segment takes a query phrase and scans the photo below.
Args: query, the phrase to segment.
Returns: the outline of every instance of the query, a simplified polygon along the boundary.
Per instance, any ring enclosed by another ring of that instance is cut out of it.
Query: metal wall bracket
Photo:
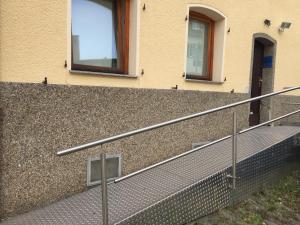
[[[231,181],[228,186],[228,187],[232,189],[236,189],[236,180],[242,179],[240,178],[242,177],[234,177],[230,174],[229,173],[226,177],[226,178],[231,180]],[[233,187],[233,183],[235,183],[235,187]]]

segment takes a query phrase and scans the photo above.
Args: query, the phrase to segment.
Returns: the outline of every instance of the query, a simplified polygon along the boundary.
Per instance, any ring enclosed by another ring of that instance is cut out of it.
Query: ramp
[[[238,135],[238,157],[237,174],[239,178],[236,191],[232,191],[230,187],[231,179],[227,177],[231,170],[232,160],[231,156],[232,146],[231,138],[172,161],[108,186],[109,223],[124,225],[165,225],[183,224],[227,206],[233,201],[238,201],[264,184],[268,184],[271,179],[275,176],[280,166],[289,155],[293,144],[293,137],[300,133],[300,127],[292,126],[281,126],[277,127],[264,127]],[[68,224],[72,225],[87,224],[102,224],[101,207],[101,187],[97,187],[85,192],[37,210],[3,221],[0,225],[45,225]]]

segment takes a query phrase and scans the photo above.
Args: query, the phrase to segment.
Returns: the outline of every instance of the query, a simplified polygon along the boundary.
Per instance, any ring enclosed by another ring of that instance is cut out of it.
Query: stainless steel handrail
[[[293,105],[300,105],[300,103],[296,103],[286,102],[288,103],[284,103],[282,104]]]
[[[76,152],[82,150],[90,148],[107,143],[115,141],[120,139],[138,134],[159,128],[184,121],[194,118],[206,115],[212,113],[220,111],[237,106],[255,101],[288,92],[295,90],[300,89],[300,86],[296,86],[291,88],[271,93],[241,101],[223,106],[197,113],[182,117],[154,125],[139,129],[128,132],[111,137],[96,141],[81,145],[67,149],[56,152],[58,156],[61,156]]]
[[[127,175],[115,180],[114,182],[117,183],[121,181],[134,176],[138,174],[146,171],[164,164],[170,162],[187,155],[218,143],[225,140],[232,138],[232,135],[229,135],[211,142],[193,149],[189,151],[183,152],[185,153],[180,154],[168,159],[152,165],[143,169],[139,170],[128,175]],[[287,114],[283,116],[278,117],[274,119],[264,122],[260,124],[243,130],[239,132],[238,133],[238,134],[242,134],[258,128],[272,123],[287,117],[291,116],[295,114],[300,113],[300,110],[298,110]]]

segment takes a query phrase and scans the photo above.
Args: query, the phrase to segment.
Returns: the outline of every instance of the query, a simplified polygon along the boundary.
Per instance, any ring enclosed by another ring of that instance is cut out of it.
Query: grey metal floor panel
[[[131,216],[190,185],[227,168],[231,165],[231,138],[219,143],[155,168],[147,171],[116,184],[110,184],[108,188],[109,214],[110,224],[114,224]],[[101,211],[101,201],[100,186],[82,193],[60,201],[43,208],[35,210],[25,214],[14,217],[2,222],[1,225],[32,225],[36,224],[43,225],[68,224],[102,224]],[[238,162],[283,141],[290,137],[300,133],[300,127],[282,126],[280,127],[264,127],[238,136]]]

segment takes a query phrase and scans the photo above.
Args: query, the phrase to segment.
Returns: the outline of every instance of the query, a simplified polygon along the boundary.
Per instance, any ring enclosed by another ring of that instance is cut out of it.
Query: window
[[[101,161],[100,157],[91,157],[88,159],[87,166],[87,186],[93,186],[101,183]],[[119,154],[115,155],[108,155],[106,156],[107,180],[111,181],[121,176],[121,156],[122,155]]]
[[[128,74],[129,27],[129,0],[72,0],[72,70],[113,73]]]
[[[188,45],[187,54],[186,77],[187,79],[212,80],[213,58],[214,29],[214,21],[208,17],[204,15],[194,11],[190,11],[190,15],[188,29]]]

